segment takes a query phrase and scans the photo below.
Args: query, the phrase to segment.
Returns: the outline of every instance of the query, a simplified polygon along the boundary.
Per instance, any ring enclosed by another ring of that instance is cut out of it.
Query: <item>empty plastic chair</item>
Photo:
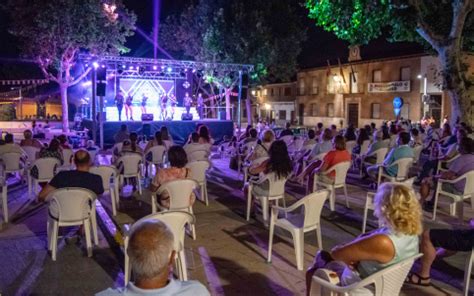
[[[330,210],[333,211],[335,210],[336,190],[338,188],[343,188],[346,200],[346,207],[349,207],[349,205],[346,184],[346,177],[349,169],[352,163],[348,161],[346,162],[342,162],[333,166],[326,171],[314,176],[313,187],[313,192],[317,191],[317,186],[320,185],[330,190],[331,193],[330,198]],[[318,177],[318,175],[327,175],[331,172],[335,172],[335,177],[333,183],[327,183],[323,180]]]
[[[265,175],[261,175],[260,179],[256,180],[250,180],[248,190],[247,201],[246,220],[249,221],[250,217],[251,206],[254,199],[259,200],[262,208],[262,214],[264,222],[268,221],[269,207],[269,202],[275,201],[278,206],[278,200],[282,200],[285,208],[286,208],[285,195],[285,185],[288,178],[277,178],[276,173],[270,173]],[[268,191],[265,193],[260,192],[255,190],[254,186],[264,184],[262,183],[268,182]]]
[[[38,184],[38,183],[47,182],[51,181],[60,165],[60,161],[57,158],[50,157],[46,158],[41,158],[36,160],[28,170],[28,195],[31,196],[32,190],[34,194]],[[36,168],[38,175],[36,176],[32,176],[32,169]]]
[[[210,166],[210,162],[203,160],[199,161],[195,161],[187,163],[186,167],[190,169],[189,173],[188,178],[195,180],[199,185],[201,190],[200,189],[200,194],[202,201],[204,201],[207,207],[209,205],[208,198],[206,173]]]
[[[128,153],[121,157],[115,162],[118,164],[119,176],[119,183],[120,188],[123,188],[125,178],[135,178],[136,180],[140,196],[142,194],[141,179],[141,172],[142,156],[136,153]]]
[[[119,176],[117,169],[113,166],[96,166],[90,168],[89,172],[97,175],[101,176],[103,184],[104,192],[105,193],[109,192],[111,199],[111,201],[113,216],[116,216],[117,212],[117,208],[119,205],[118,174]]]

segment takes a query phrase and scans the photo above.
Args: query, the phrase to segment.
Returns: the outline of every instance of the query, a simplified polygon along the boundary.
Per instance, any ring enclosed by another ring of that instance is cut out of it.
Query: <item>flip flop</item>
[[[422,281],[430,281],[430,277],[422,277],[417,273],[410,273],[405,280],[405,283],[421,286],[430,286],[431,284],[430,282],[426,283],[422,283]],[[413,276],[415,275],[418,279],[417,281],[413,280]]]

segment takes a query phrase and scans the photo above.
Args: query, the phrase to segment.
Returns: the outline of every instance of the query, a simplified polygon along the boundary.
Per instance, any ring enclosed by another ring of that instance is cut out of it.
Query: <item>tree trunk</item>
[[[224,89],[225,93],[225,97],[226,115],[226,120],[231,120],[231,105],[230,94],[231,90],[230,88],[226,88]]]
[[[443,83],[443,89],[449,94],[451,105],[451,116],[450,121],[453,125],[459,117],[460,122],[465,122],[472,125],[473,121],[471,110],[472,108],[471,103],[474,96],[474,88],[467,86],[466,81],[465,72],[462,68],[461,51],[456,49],[454,45],[448,47],[444,47],[438,50],[440,64],[442,73]]]
[[[67,84],[59,83],[61,99],[62,111],[62,124],[63,128],[62,129],[64,133],[69,132],[69,125],[68,106],[67,91],[68,87]]]

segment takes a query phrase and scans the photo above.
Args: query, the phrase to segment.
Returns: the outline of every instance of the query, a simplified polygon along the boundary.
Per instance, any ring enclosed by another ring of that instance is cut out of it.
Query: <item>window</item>
[[[401,67],[400,70],[400,80],[403,81],[409,81],[411,76],[411,71],[410,67]]]
[[[291,96],[291,88],[290,87],[286,87],[284,90],[284,95],[287,96]]]
[[[312,79],[312,92],[310,93],[314,94],[317,94],[318,92],[318,86],[317,79],[318,78],[314,77]]]
[[[268,95],[268,91],[269,90],[265,89],[263,91],[263,96],[267,96]]]
[[[382,82],[382,71],[380,70],[373,70],[373,73],[372,82]]]
[[[328,103],[327,106],[327,110],[326,110],[327,112],[326,113],[327,117],[334,117],[334,104],[332,103]]]
[[[282,120],[286,120],[286,110],[279,110],[279,119]]]
[[[378,103],[372,103],[371,106],[371,118],[378,119],[380,118],[380,104]]]
[[[298,94],[300,95],[304,95],[305,91],[305,84],[304,79],[301,79],[299,82],[298,90]]]
[[[401,109],[400,116],[401,118],[405,119],[409,119],[409,114],[410,104],[408,103],[404,103],[404,104]]]
[[[311,109],[311,116],[317,116],[317,104],[315,103],[313,103],[310,105]]]
[[[271,88],[270,91],[270,95],[273,96],[275,95],[274,90],[274,88]]]
[[[358,73],[356,72],[352,72],[354,73],[350,73],[350,81],[351,93],[359,93],[358,82]]]

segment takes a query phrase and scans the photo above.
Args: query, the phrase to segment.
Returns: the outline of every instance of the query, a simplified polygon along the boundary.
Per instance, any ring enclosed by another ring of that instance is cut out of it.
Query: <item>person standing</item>
[[[186,108],[186,114],[189,115],[190,113],[190,111],[192,103],[192,99],[189,95],[189,93],[185,93],[185,96],[183,100],[184,107]]]
[[[175,111],[175,109],[177,105],[177,100],[175,95],[174,94],[170,94],[169,101],[170,99],[171,109],[171,119],[175,118],[174,117]]]
[[[167,116],[167,110],[168,98],[166,94],[164,93],[163,93],[160,99],[161,114],[162,120],[166,120]]]
[[[115,99],[115,103],[117,107],[118,111],[119,119],[120,122],[121,120],[121,113],[123,108],[124,102],[124,97],[122,91],[119,91],[116,96]]]
[[[129,113],[130,115],[130,120],[133,121],[133,109],[132,111],[133,96],[130,94],[129,94],[126,99],[125,104],[125,111],[127,120],[129,120]]]
[[[146,107],[148,98],[145,93],[142,94],[142,98],[141,107],[142,115],[147,113]]]
[[[203,118],[204,100],[202,96],[202,93],[200,93],[198,94],[197,103],[197,112],[198,110],[199,117],[201,120],[205,118]]]

